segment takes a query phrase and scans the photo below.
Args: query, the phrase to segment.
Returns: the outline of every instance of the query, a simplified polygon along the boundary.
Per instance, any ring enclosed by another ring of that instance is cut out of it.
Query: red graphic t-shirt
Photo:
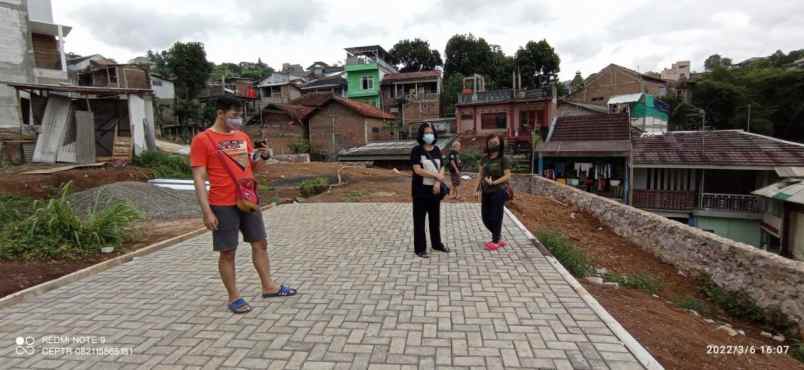
[[[219,206],[231,206],[236,205],[236,185],[226,170],[223,166],[228,166],[238,179],[242,177],[253,177],[253,173],[250,158],[254,150],[250,137],[242,131],[235,131],[228,133],[215,132],[209,129],[197,135],[192,139],[190,158],[192,167],[206,166],[210,187],[208,198],[209,204]],[[225,163],[220,161],[220,157],[213,151],[212,145],[222,150],[225,155]]]

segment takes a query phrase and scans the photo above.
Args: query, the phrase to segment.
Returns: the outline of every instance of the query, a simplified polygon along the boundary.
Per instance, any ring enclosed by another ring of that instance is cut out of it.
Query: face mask
[[[239,131],[242,127],[242,118],[226,118],[225,121],[226,126],[231,130]]]
[[[493,142],[488,144],[488,151],[491,152],[497,151],[499,148],[499,143],[498,143]]]
[[[428,144],[433,144],[434,140],[435,142],[435,138],[434,134],[430,133],[426,133],[423,137],[424,142]]]

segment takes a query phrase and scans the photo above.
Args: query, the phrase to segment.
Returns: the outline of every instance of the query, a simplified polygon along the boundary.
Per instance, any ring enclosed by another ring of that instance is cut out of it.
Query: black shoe
[[[421,258],[430,258],[429,254],[428,254],[425,252],[417,252],[416,255]]]
[[[435,248],[437,247],[431,248],[434,250],[445,253],[450,253],[451,251],[449,248],[443,245],[439,246],[441,247]]]

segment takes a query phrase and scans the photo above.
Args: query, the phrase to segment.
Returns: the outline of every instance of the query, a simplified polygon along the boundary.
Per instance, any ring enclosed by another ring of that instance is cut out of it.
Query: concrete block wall
[[[28,26],[27,0],[0,0],[0,49],[0,81],[33,82],[34,59],[32,53],[31,39]],[[3,84],[0,84],[0,128],[17,128],[20,124],[17,112],[17,106],[15,90]]]
[[[762,308],[778,308],[797,324],[804,334],[804,261],[796,261],[683,224],[646,211],[635,208],[537,176],[518,176],[513,179],[514,190],[547,196],[569,203],[597,218],[619,235],[682,271],[708,274],[716,285],[731,291],[744,291]]]

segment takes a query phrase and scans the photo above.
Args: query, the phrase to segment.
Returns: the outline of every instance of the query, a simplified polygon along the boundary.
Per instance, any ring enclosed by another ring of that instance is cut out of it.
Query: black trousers
[[[425,228],[425,216],[428,219],[431,244],[432,248],[441,248],[442,246],[440,231],[440,200],[434,197],[414,197],[413,202],[414,236],[414,249],[415,253],[423,253],[427,251]]]
[[[504,207],[507,200],[507,195],[506,190],[502,189],[497,191],[489,193],[483,193],[481,201],[481,213],[483,222],[485,226],[492,234],[492,242],[496,243],[500,241],[504,212]]]

